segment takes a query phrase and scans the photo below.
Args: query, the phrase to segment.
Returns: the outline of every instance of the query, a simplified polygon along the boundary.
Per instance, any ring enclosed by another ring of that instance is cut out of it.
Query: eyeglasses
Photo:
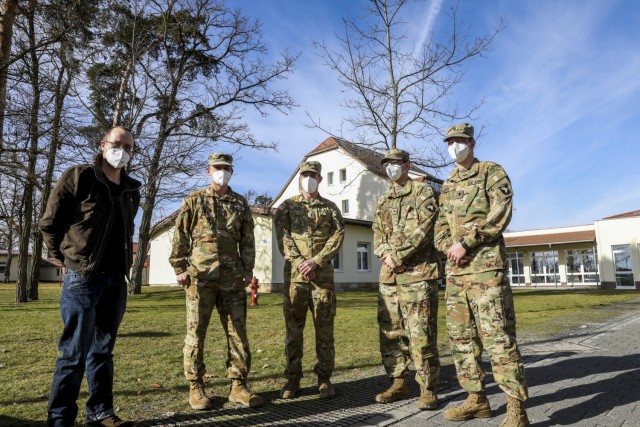
[[[106,141],[102,141],[109,144],[114,148],[121,148],[129,154],[133,153],[133,145],[127,144],[121,144],[120,142]]]

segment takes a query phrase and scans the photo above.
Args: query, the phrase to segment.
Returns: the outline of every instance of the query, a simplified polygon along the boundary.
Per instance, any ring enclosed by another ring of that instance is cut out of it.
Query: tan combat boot
[[[205,392],[204,385],[202,381],[190,381],[189,398],[189,403],[192,408],[198,410],[205,410],[211,408],[211,402]]]
[[[253,393],[246,385],[246,383],[244,380],[234,379],[232,381],[230,393],[229,397],[229,401],[233,403],[238,403],[246,407],[250,407],[252,408],[261,406],[264,403],[263,398]]]
[[[290,399],[295,398],[300,388],[300,379],[289,379],[285,385],[280,392],[280,397],[284,399]]]
[[[460,404],[452,408],[450,408],[444,411],[444,418],[451,421],[463,421],[475,418],[486,418],[491,417],[491,408],[484,392],[478,393],[470,393],[466,400]]]
[[[318,377],[319,394],[321,399],[329,399],[335,397],[335,390],[333,385],[328,377]]]
[[[431,389],[422,389],[420,397],[418,401],[418,408],[421,410],[432,410],[437,408],[438,403],[438,399],[437,395],[435,391]]]
[[[392,385],[385,391],[375,396],[376,402],[381,403],[391,403],[408,397],[409,393],[405,378],[401,377],[402,378],[394,378]]]
[[[523,402],[511,396],[507,395],[507,413],[505,418],[499,427],[526,427],[530,425],[526,412],[525,413]]]

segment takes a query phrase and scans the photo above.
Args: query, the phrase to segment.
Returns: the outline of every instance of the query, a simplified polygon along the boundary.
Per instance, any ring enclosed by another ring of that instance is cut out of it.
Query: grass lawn
[[[182,348],[185,331],[184,292],[177,287],[144,287],[142,295],[129,297],[127,309],[115,349],[115,409],[123,418],[152,419],[169,412],[192,412],[187,403],[187,387],[182,370]],[[15,305],[15,287],[0,284],[0,424],[9,417],[20,420],[26,425],[46,419],[46,407],[61,327],[58,304],[60,293],[58,283],[40,285],[40,301]],[[619,313],[615,304],[640,298],[640,291],[559,290],[515,289],[519,341],[533,341],[585,323],[599,323]],[[336,369],[334,377],[337,382],[383,373],[380,361],[376,315],[377,294],[366,292],[339,293],[336,323]],[[260,307],[248,308],[248,329],[253,358],[250,382],[253,389],[258,392],[278,390],[284,383],[284,325],[281,294],[262,294],[260,298]],[[213,315],[205,352],[209,380],[207,391],[220,399],[227,399],[229,382],[226,378],[226,345],[218,319]],[[303,387],[316,383],[313,367],[315,360],[313,324],[309,318],[306,331]],[[439,343],[444,364],[450,363],[444,319],[444,304],[441,299],[439,314]],[[87,396],[84,384],[79,401],[78,420],[84,420],[84,402]]]

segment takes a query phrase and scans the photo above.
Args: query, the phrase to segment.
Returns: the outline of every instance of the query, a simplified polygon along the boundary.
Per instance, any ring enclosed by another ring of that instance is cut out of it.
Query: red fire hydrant
[[[255,277],[253,277],[250,283],[251,293],[251,301],[250,306],[255,306],[259,305],[258,302],[258,287],[259,289],[258,279]]]

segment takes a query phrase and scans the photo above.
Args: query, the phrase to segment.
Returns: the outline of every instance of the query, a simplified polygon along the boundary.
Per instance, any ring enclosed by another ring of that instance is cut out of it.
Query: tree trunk
[[[30,0],[30,6],[28,14],[29,40],[31,49],[30,56],[30,81],[33,92],[33,97],[30,118],[29,128],[30,145],[29,150],[27,174],[23,196],[24,208],[24,220],[20,236],[18,263],[18,274],[16,286],[17,291],[16,302],[28,302],[28,278],[29,244],[32,233],[33,217],[33,197],[36,178],[36,165],[38,152],[39,132],[38,121],[40,106],[39,66],[37,54],[34,48],[35,44],[35,32],[34,19],[36,0]],[[32,262],[40,262],[40,254],[33,253]]]
[[[13,25],[15,18],[17,6],[17,0],[0,0],[0,154],[3,150],[4,126],[4,116],[6,105],[6,92],[8,68],[6,65],[10,56],[13,32]]]
[[[148,184],[143,207],[143,215],[139,230],[138,250],[135,257],[133,265],[131,280],[129,284],[129,294],[141,294],[143,271],[149,246],[151,222],[159,182],[158,178],[160,161],[166,138],[166,130],[168,119],[168,113],[162,116],[159,135],[154,148],[154,153],[149,166],[149,173]]]
[[[3,282],[8,284],[10,280],[11,266],[13,255],[13,247],[14,229],[11,227],[9,230],[7,237],[7,252],[6,265],[4,273],[4,277]]]
[[[61,49],[62,64],[56,81],[55,94],[55,107],[53,120],[51,141],[47,158],[47,167],[44,178],[42,200],[39,213],[39,219],[44,213],[51,190],[57,152],[61,145],[60,134],[62,123],[62,115],[65,99],[69,91],[71,80],[70,75],[65,81],[65,76],[67,69],[64,65],[65,60],[64,55],[64,45]],[[40,274],[40,262],[33,262],[29,279],[29,300],[38,300],[38,286]],[[36,232],[34,236],[33,247],[34,261],[36,254],[41,255],[43,238],[41,232]]]
[[[152,215],[155,202],[155,193],[152,198],[151,195],[147,193],[143,207],[143,214],[139,230],[138,249],[133,263],[132,270],[131,280],[129,284],[129,294],[141,294],[141,289],[143,276],[150,240],[150,231]]]
[[[120,85],[117,98],[112,126],[118,126],[123,124],[121,122],[122,118],[122,112],[126,90],[127,85],[132,72],[133,66],[130,61],[129,63],[128,61],[125,71],[121,77]]]

